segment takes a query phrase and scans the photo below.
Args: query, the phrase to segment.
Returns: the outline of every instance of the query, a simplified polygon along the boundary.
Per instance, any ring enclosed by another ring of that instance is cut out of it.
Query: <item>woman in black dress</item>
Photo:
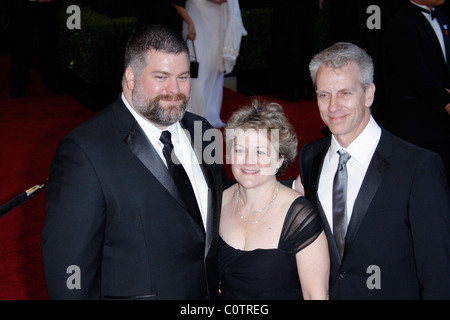
[[[221,283],[221,292],[223,299],[273,300],[278,299],[328,299],[329,257],[327,242],[320,217],[309,201],[296,191],[279,183],[277,179],[294,160],[297,153],[297,138],[293,128],[284,114],[282,107],[275,103],[266,103],[255,100],[251,107],[245,107],[235,112],[228,122],[225,132],[227,147],[227,159],[237,183],[224,192],[219,236],[219,264]]]

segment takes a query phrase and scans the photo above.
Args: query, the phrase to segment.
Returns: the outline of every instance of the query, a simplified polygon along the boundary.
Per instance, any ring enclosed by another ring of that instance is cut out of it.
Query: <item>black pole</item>
[[[40,185],[36,185],[25,191],[9,201],[0,207],[0,217],[4,216],[6,214],[19,206],[30,199],[34,197],[41,192],[46,185],[47,185],[48,179],[47,180],[44,184]]]

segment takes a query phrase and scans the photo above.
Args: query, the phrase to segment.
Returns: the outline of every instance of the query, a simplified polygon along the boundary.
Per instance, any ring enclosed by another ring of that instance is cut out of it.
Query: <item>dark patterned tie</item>
[[[164,145],[163,150],[163,154],[166,160],[168,170],[172,177],[184,202],[189,213],[196,222],[203,228],[203,223],[201,215],[194,191],[193,190],[191,183],[187,174],[180,162],[173,151],[173,145],[171,141],[171,133],[168,131],[163,131],[161,134],[160,140]]]
[[[349,154],[342,149],[338,150],[339,156],[339,164],[333,182],[333,196],[332,200],[333,214],[333,234],[335,238],[337,245],[339,251],[342,259],[345,245],[345,238],[347,226],[346,219],[346,209],[347,187],[347,169],[346,164],[351,157]]]

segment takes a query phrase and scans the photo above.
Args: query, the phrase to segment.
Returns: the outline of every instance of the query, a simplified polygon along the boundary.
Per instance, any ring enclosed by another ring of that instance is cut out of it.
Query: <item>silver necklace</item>
[[[268,206],[273,202],[274,198],[265,206],[262,209],[255,211],[250,210],[246,208],[242,198],[240,198],[240,185],[238,185],[237,196],[238,200],[239,199],[243,209],[248,213],[253,214],[258,214],[267,209]],[[276,194],[273,196],[276,197]]]
[[[238,190],[236,191],[237,209],[239,215],[241,219],[248,223],[256,224],[257,223],[264,218],[276,199],[280,189],[281,184],[282,183],[278,182],[278,185],[274,194],[274,195],[271,200],[266,206],[261,209],[257,211],[251,211],[246,209],[243,203],[242,202],[242,207],[248,212],[255,214],[265,211],[263,215],[259,218],[256,220],[249,220],[245,218],[242,214],[240,210],[240,202],[242,201],[240,198],[240,188],[238,185]]]

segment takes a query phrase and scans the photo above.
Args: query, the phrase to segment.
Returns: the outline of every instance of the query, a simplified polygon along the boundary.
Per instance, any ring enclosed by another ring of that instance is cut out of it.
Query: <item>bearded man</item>
[[[204,132],[214,129],[205,119],[185,111],[190,94],[189,57],[185,41],[177,34],[162,26],[149,26],[131,36],[126,46],[122,93],[115,102],[68,134],[59,144],[51,168],[46,200],[46,215],[42,238],[44,267],[49,297],[55,299],[209,299],[218,296],[217,246],[219,219],[225,171],[221,163],[212,163],[203,159],[204,154],[193,150],[214,150],[219,140],[210,138],[205,141],[194,141],[194,124]]]

